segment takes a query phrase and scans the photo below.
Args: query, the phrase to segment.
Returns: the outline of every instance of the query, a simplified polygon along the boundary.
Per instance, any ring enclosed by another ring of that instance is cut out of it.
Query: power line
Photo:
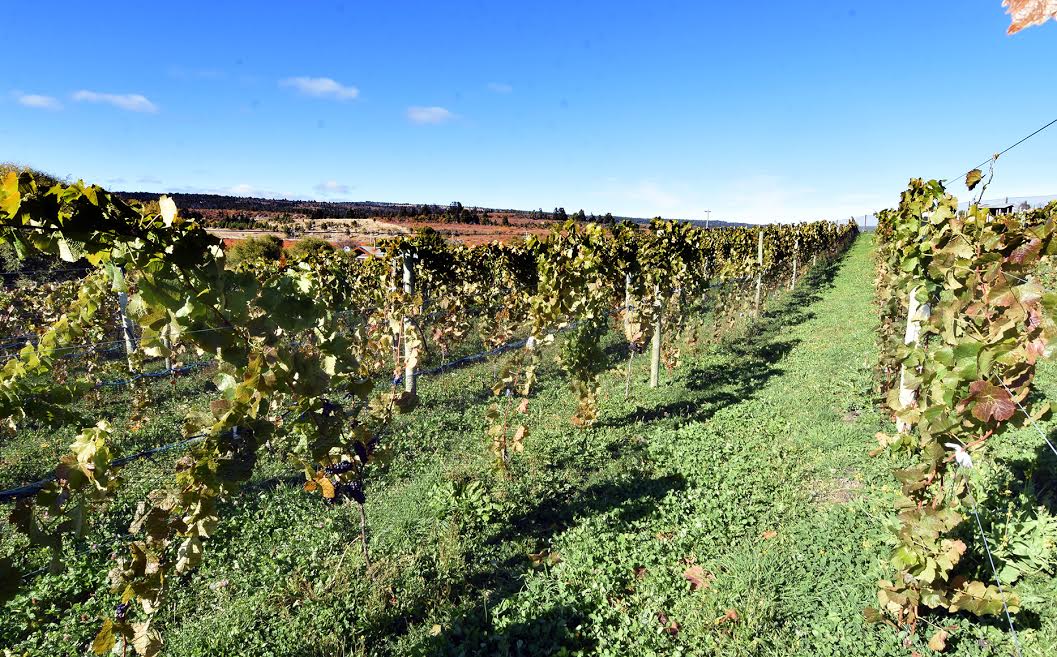
[[[976,166],[971,168],[961,175],[949,178],[941,182],[944,184],[960,178],[964,179],[968,174],[974,170],[982,167],[990,162],[996,160],[1001,156],[1053,125],[1057,123],[1057,117],[1055,119],[1044,125],[1007,148],[982,162]]]

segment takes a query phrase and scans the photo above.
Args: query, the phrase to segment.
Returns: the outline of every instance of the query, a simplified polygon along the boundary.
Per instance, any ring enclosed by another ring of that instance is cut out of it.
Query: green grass
[[[719,343],[685,353],[682,366],[648,390],[645,358],[635,358],[633,398],[624,402],[624,354],[617,338],[606,339],[615,369],[604,376],[600,421],[587,431],[568,423],[576,402],[553,364],[541,373],[542,386],[530,407],[530,435],[508,481],[492,472],[483,423],[491,363],[421,381],[421,409],[399,420],[388,438],[395,459],[367,488],[373,570],[366,572],[357,540],[359,519],[354,506],[329,507],[299,489],[297,475],[268,459],[246,492],[227,506],[200,570],[173,582],[168,604],[157,616],[167,655],[842,655],[927,655],[927,631],[906,646],[895,629],[865,624],[861,610],[874,602],[876,580],[887,575],[895,460],[888,456],[868,457],[875,432],[891,428],[875,407],[871,372],[875,360],[871,241],[863,237],[838,264],[813,269],[795,292],[774,298],[761,321]],[[79,655],[115,602],[103,579],[111,550],[122,549],[127,513],[168,461],[129,468],[130,487],[103,525],[75,550],[67,573],[41,576],[0,615],[0,642],[17,654]],[[980,459],[976,480],[980,505],[996,546],[1010,537],[997,528],[1009,507],[1048,517],[1055,507],[1054,460],[1035,433],[1025,429],[994,439],[993,458]],[[1051,553],[1016,582],[1026,608],[1015,618],[1025,655],[1044,655],[1057,641],[1057,586]],[[933,615],[928,622],[953,627],[948,655],[1012,654],[1004,620]],[[185,400],[160,399],[157,425],[170,423]],[[1040,371],[1039,393],[1057,395],[1057,371],[1047,366]],[[986,577],[978,541],[967,527],[971,563]],[[700,566],[703,586],[694,588],[684,574]]]

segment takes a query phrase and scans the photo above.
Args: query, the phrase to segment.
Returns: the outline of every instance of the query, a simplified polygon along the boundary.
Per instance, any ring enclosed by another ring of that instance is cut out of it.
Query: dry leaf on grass
[[[733,609],[727,609],[723,616],[718,617],[714,622],[717,626],[718,625],[725,623],[729,621],[735,621],[739,618],[737,611]]]
[[[697,590],[709,587],[715,576],[710,573],[706,573],[700,565],[695,565],[686,569],[683,574],[684,578],[690,582],[692,590]]]

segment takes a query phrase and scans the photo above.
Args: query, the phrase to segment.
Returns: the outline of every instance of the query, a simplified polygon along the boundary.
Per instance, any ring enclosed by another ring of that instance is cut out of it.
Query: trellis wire
[[[1006,601],[1003,586],[993,559],[989,544],[981,522],[974,496],[970,490],[968,496],[980,535],[982,539],[991,569],[1002,601],[1003,610],[1010,628],[1017,657],[1022,657],[1022,652],[1017,633],[1010,613]],[[970,485],[967,479],[966,486]]]
[[[1057,455],[1057,447],[1050,441],[1025,408],[1015,397],[1004,381],[1000,381],[1000,383],[1010,396],[1016,405],[1029,421],[1029,423],[1036,431],[1049,447],[1056,457]]]

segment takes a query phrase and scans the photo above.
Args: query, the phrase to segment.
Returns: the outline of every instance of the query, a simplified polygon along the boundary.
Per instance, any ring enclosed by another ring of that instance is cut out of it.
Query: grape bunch
[[[324,472],[329,476],[334,476],[344,474],[352,470],[354,464],[350,461],[344,461],[344,460],[336,464],[324,467]]]
[[[131,602],[124,602],[118,604],[115,608],[114,614],[115,618],[118,622],[123,622],[126,618],[131,608]]]
[[[339,484],[335,488],[335,499],[341,497],[350,498],[361,505],[365,503],[365,495],[363,489],[362,482],[358,480],[352,482]]]

